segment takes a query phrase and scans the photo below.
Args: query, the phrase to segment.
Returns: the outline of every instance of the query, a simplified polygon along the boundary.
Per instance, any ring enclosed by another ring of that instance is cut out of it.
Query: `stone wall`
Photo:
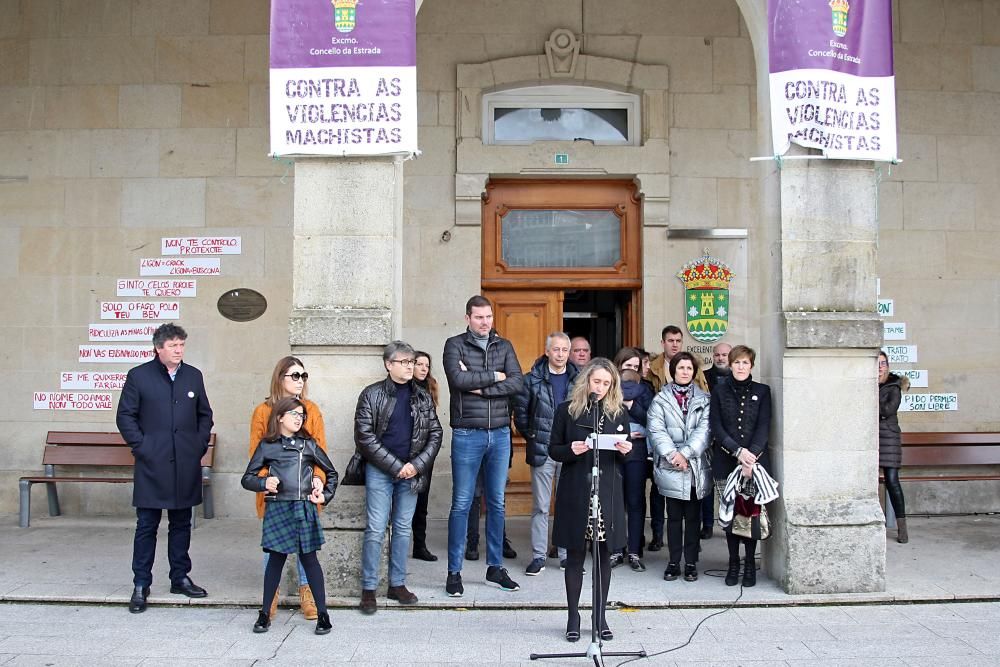
[[[223,276],[199,279],[197,299],[181,299],[181,323],[191,331],[189,361],[205,370],[219,433],[217,512],[250,517],[251,505],[235,481],[245,459],[248,414],[264,394],[272,362],[287,352],[292,311],[293,167],[267,158],[267,0],[0,0],[0,212],[2,332],[8,344],[0,358],[9,454],[0,465],[0,512],[15,511],[16,477],[39,468],[44,432],[53,428],[113,430],[113,414],[31,411],[31,391],[57,389],[59,371],[85,369],[75,357],[102,300],[114,300],[114,279],[137,276],[139,257],[156,256],[160,237],[176,235],[241,235],[245,254],[223,258]],[[669,67],[669,94],[658,118],[666,124],[670,152],[668,221],[671,228],[738,227],[750,229],[750,240],[709,243],[738,273],[731,337],[769,351],[781,347],[761,338],[761,317],[775,317],[768,277],[775,265],[758,216],[759,182],[773,167],[746,161],[758,152],[756,73],[752,45],[736,3],[729,0],[596,2],[592,0],[424,0],[418,16],[418,77],[421,156],[404,164],[402,336],[433,355],[438,372],[443,339],[461,329],[464,300],[479,289],[481,238],[478,226],[456,225],[456,66],[542,52],[551,30],[565,26],[580,36],[584,55]],[[901,0],[895,10],[901,166],[881,167],[878,268],[884,297],[895,299],[896,318],[908,324],[908,343],[919,345],[920,367],[930,370],[930,391],[958,391],[959,412],[903,416],[904,430],[998,430],[997,364],[990,351],[1000,328],[1000,262],[993,251],[1000,241],[1000,118],[1000,8],[988,1]],[[644,340],[654,350],[663,323],[680,321],[678,267],[702,251],[700,242],[669,240],[663,226],[645,227]],[[225,321],[214,308],[217,297],[232,287],[251,287],[268,297],[268,313],[249,325]],[[128,490],[109,487],[64,491],[66,512],[128,512]],[[345,461],[351,440],[349,399],[340,397],[326,412],[337,463]],[[447,436],[432,511],[444,515],[448,496]],[[780,361],[763,358],[760,372],[781,376]],[[363,376],[368,371],[344,360],[330,367]],[[317,398],[331,394],[318,372]]]
[[[0,512],[14,512],[17,504],[16,477],[39,469],[46,430],[115,430],[113,412],[33,411],[32,391],[58,389],[60,370],[126,370],[126,365],[77,363],[77,346],[87,342],[87,324],[99,321],[99,301],[115,301],[115,279],[138,277],[140,257],[159,257],[161,236],[240,235],[244,254],[222,258],[222,277],[197,278],[197,297],[180,299],[180,322],[189,332],[188,361],[204,370],[218,435],[216,492],[219,514],[252,515],[251,495],[239,489],[237,478],[245,465],[249,413],[266,394],[272,362],[288,352],[288,323],[292,292],[292,214],[294,166],[267,158],[267,38],[270,4],[265,0],[110,1],[6,0],[0,3],[0,229],[3,340],[7,351],[1,357],[6,456],[0,466]],[[66,513],[123,513],[129,511],[129,485],[71,485],[61,491]],[[239,287],[255,288],[269,300],[266,314],[251,323],[231,323],[218,313],[215,302],[226,290]],[[35,491],[35,512],[45,512],[40,491]]]

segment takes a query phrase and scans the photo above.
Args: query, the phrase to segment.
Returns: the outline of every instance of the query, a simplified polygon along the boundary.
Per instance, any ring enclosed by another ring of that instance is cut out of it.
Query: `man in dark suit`
[[[170,567],[171,592],[193,597],[205,597],[208,593],[189,578],[191,563],[188,553],[191,533],[192,508],[202,502],[201,459],[207,449],[213,421],[211,408],[206,395],[202,374],[196,367],[182,363],[187,335],[184,329],[171,322],[160,326],[154,333],[153,342],[156,358],[129,371],[118,406],[117,425],[122,436],[131,448],[135,459],[133,501],[137,516],[133,553],[134,590],[128,608],[133,614],[145,611],[151,583],[157,532],[163,509],[168,512],[168,556]]]

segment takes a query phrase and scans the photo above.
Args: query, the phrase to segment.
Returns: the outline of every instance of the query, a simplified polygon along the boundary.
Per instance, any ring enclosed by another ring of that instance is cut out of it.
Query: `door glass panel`
[[[560,210],[512,209],[501,220],[502,259],[510,267],[613,267],[621,258],[621,219],[610,210]]]
[[[603,142],[627,143],[629,139],[628,132],[628,110],[623,108],[494,108],[494,141],[535,141],[558,140],[571,141],[581,139]]]

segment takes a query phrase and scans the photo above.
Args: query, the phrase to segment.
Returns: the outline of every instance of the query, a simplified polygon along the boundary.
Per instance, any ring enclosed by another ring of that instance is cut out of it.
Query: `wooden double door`
[[[641,344],[641,206],[632,181],[538,181],[496,180],[489,184],[483,206],[483,294],[493,302],[495,329],[513,344],[523,371],[527,374],[537,359],[544,354],[546,337],[553,332],[565,331],[585,335],[587,331],[602,332],[594,335],[594,356],[613,356],[620,346]],[[526,462],[524,439],[516,432],[513,439],[514,451],[507,493],[507,514],[529,515],[532,505],[530,468]],[[574,304],[572,312],[564,308],[570,301]]]

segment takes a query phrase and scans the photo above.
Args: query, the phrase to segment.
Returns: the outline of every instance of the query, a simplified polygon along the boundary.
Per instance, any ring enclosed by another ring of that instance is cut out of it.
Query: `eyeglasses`
[[[294,410],[283,413],[287,416],[291,416],[294,419],[305,420],[305,414],[306,413]]]
[[[881,359],[878,363],[878,365],[880,368],[884,367],[888,367],[889,365],[887,361],[883,361]]]
[[[412,367],[416,364],[415,359],[391,359],[389,363],[395,363],[399,364],[404,367]]]
[[[300,380],[304,381],[308,380],[309,376],[308,372],[292,372],[294,373],[284,375],[284,377],[290,378],[294,381],[300,381]]]

